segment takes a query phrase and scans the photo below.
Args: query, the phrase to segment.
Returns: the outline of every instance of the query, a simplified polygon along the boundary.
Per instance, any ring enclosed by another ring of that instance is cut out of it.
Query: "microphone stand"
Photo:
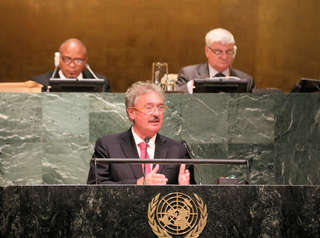
[[[54,59],[54,63],[55,67],[53,72],[51,78],[55,78],[54,77],[58,69],[59,65],[60,56],[60,52],[55,52]],[[49,84],[46,91],[49,92],[50,92],[50,86]]]
[[[185,148],[190,159],[194,159],[194,157],[191,151],[189,146],[185,140],[183,140],[181,141]],[[201,186],[202,182],[202,177],[198,168],[196,165],[193,165],[193,166],[195,169],[198,175],[200,180],[199,183]]]
[[[146,147],[145,152],[144,159],[147,159],[147,152],[148,144],[150,140],[150,139],[149,137],[145,137],[144,142],[146,143]],[[146,178],[146,171],[145,173],[146,169],[146,164],[143,164],[143,174],[144,180],[143,184],[146,185],[145,176]]]
[[[91,69],[89,65],[90,64],[86,64],[86,67],[89,71],[94,77],[95,79],[99,79],[98,78],[95,74]]]

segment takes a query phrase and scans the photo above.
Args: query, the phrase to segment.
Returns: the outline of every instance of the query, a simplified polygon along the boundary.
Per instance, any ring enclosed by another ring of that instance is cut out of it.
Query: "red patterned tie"
[[[147,144],[145,142],[141,142],[140,144],[139,142],[140,154],[140,158],[143,159],[149,159],[149,156],[147,152],[146,153]],[[149,163],[145,164],[142,164],[142,172],[144,172],[144,166],[145,168],[145,175],[146,175],[151,172],[151,164],[147,164]]]

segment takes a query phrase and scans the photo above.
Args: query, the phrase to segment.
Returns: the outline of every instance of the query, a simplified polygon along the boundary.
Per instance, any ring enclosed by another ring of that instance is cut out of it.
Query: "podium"
[[[319,199],[320,197],[319,186],[257,186],[249,185],[230,186],[208,185],[180,186],[92,185],[57,185],[43,186],[13,186],[0,188],[0,211],[1,237],[105,237],[156,238],[160,232],[165,237],[204,237],[208,238],[229,237],[318,237],[320,213]],[[170,210],[170,205],[177,204],[173,198],[180,201],[184,199],[179,206]],[[180,235],[171,234],[183,230],[187,232]],[[183,209],[182,204],[186,204],[189,200],[188,208]],[[182,211],[186,211],[184,216]]]

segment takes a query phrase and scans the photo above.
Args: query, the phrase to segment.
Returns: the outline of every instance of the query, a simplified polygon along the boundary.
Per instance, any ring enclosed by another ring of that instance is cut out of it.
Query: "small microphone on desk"
[[[189,146],[185,140],[183,140],[181,141],[185,148],[190,159],[194,159],[193,153],[192,152]],[[200,180],[199,183],[201,186],[202,182],[202,177],[199,170],[198,171],[198,167],[195,165],[193,165],[198,175]]]
[[[148,144],[150,140],[151,139],[147,136],[148,137],[145,137],[144,141],[146,144],[146,146],[144,158],[145,160],[147,157],[147,150]],[[146,171],[145,173],[146,169],[146,165],[144,162],[143,167],[144,169],[143,170],[144,184],[145,185],[146,184],[145,181]]]

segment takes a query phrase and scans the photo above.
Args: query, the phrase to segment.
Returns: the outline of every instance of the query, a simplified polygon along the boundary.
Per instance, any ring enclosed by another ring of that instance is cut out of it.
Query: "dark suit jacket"
[[[307,81],[300,81],[296,84],[295,84],[293,88],[290,92],[293,93],[311,93],[315,92],[319,93],[320,91],[320,83],[318,82],[312,82],[308,83]],[[313,79],[312,81],[314,81]]]
[[[209,68],[208,63],[203,63],[205,64],[199,64],[187,66],[182,68],[179,73],[177,83],[177,85],[183,88],[183,84],[184,86],[188,81],[196,79],[203,79],[208,78],[210,77],[209,72]],[[247,79],[249,80],[251,87],[250,85],[251,90],[250,91],[254,88],[255,84],[253,78],[249,75],[241,71],[236,69],[230,68],[230,76],[233,76],[238,77],[242,79]]]
[[[52,76],[53,71],[45,73],[44,74],[33,77],[31,80],[41,84],[43,85],[42,90],[44,92],[46,91],[49,84],[49,80]],[[110,87],[108,79],[104,76],[99,74],[96,74],[97,77],[105,80],[104,86],[104,92],[110,92]],[[83,78],[90,79],[92,78],[93,79],[94,77],[90,72],[85,70],[85,71],[81,72],[83,73]],[[54,78],[60,78],[59,74],[59,70],[57,70],[56,75],[55,73]]]
[[[116,163],[112,164],[102,163],[97,163],[96,170],[93,160],[90,161],[90,170],[88,175],[87,184],[94,184],[97,182],[99,184],[112,184],[116,183],[121,184],[136,184],[137,180],[143,176],[141,164],[128,164]],[[130,128],[128,131],[122,133],[105,136],[97,140],[92,158],[139,158],[139,157],[136,145]],[[175,159],[180,158],[188,158],[187,152],[184,146],[180,143],[167,137],[157,134],[155,145],[155,153],[154,158],[171,158]],[[178,184],[178,177],[180,165],[172,164],[160,164],[160,168],[158,173],[163,174],[168,178],[168,184]],[[193,167],[190,167],[190,183],[195,183],[193,173]]]

